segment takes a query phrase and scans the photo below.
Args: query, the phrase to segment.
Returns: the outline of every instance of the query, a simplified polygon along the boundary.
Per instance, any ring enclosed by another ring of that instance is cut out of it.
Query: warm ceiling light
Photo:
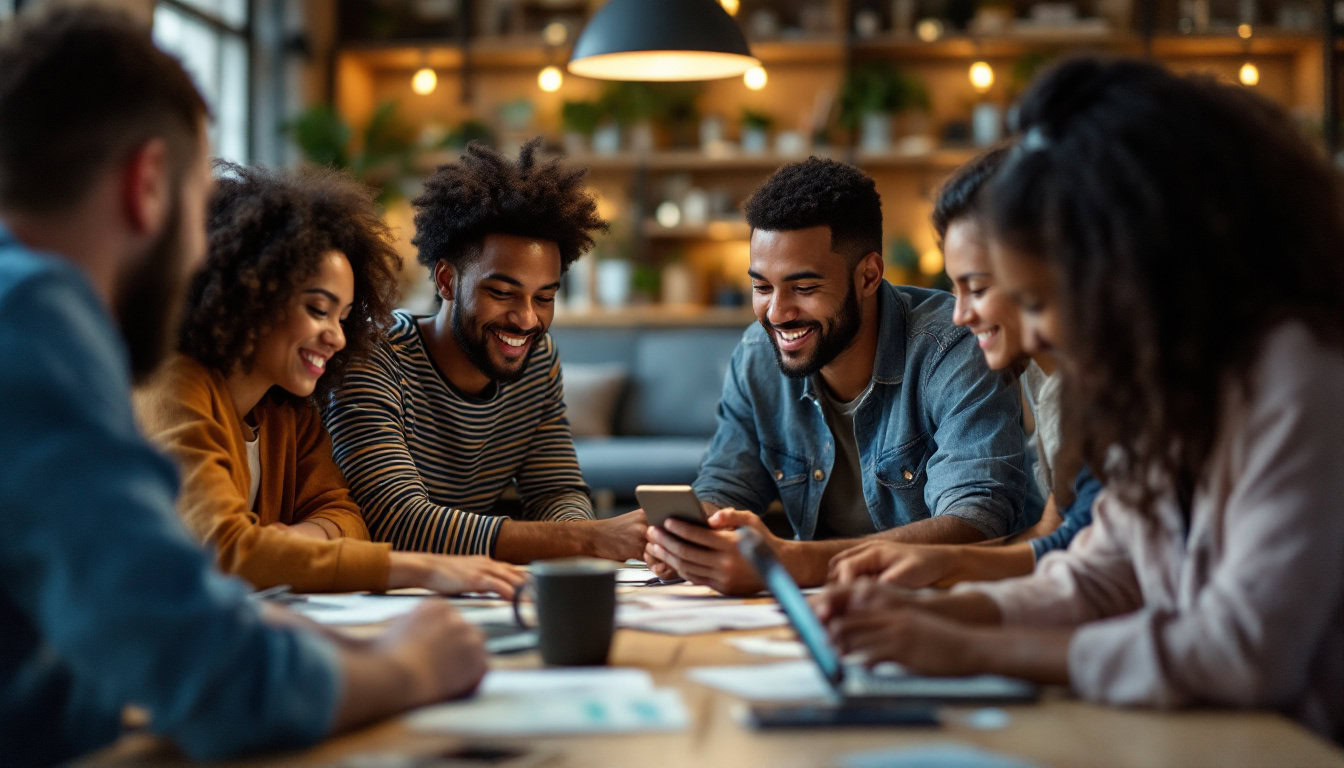
[[[1254,63],[1247,61],[1241,67],[1239,71],[1239,80],[1244,86],[1252,87],[1257,85],[1260,78],[1260,74],[1258,68]]]
[[[986,61],[980,60],[973,63],[969,69],[968,74],[970,82],[977,92],[984,93],[988,91],[992,86],[994,82],[994,73],[992,68]]]
[[[1248,23],[1238,24],[1237,31],[1238,36],[1242,39],[1248,39],[1252,37],[1253,31],[1252,25]]]
[[[717,0],[610,0],[590,20],[575,44],[567,69],[574,74],[598,79],[640,81],[691,81],[736,77],[761,63],[752,55],[744,37],[732,18]]]
[[[543,28],[542,33],[543,41],[548,45],[556,47],[564,44],[568,37],[568,28],[563,22],[555,21],[548,24]]]
[[[740,0],[719,0],[720,4],[730,16],[735,16],[740,8]]]
[[[763,67],[757,66],[746,71],[743,76],[744,82],[747,87],[752,90],[760,90],[764,88],[767,83],[768,79],[767,73]]]
[[[559,90],[563,83],[563,75],[560,69],[555,66],[547,66],[541,70],[538,76],[538,84],[541,89],[546,92],[554,92]]]
[[[437,84],[437,77],[435,72],[427,66],[416,71],[412,78],[411,85],[414,92],[419,95],[427,95],[431,94],[435,91]]]
[[[923,42],[929,43],[937,41],[942,35],[944,30],[942,22],[936,19],[927,18],[918,22],[915,30],[917,38]]]

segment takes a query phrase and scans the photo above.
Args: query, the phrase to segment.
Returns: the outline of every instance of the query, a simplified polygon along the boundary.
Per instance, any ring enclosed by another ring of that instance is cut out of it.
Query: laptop
[[[901,671],[882,671],[883,667],[899,669],[897,665],[880,665],[874,670],[843,660],[832,644],[826,631],[793,578],[758,534],[746,527],[739,529],[739,548],[776,600],[835,696],[843,702],[864,702],[877,699],[898,703],[929,702],[956,704],[997,704],[1032,701],[1037,698],[1038,688],[1030,682],[994,675],[963,677],[928,677],[912,675]]]

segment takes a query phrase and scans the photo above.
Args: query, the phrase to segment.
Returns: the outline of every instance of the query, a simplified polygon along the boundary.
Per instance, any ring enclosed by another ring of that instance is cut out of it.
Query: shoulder
[[[145,433],[152,437],[190,422],[199,423],[204,421],[219,422],[224,409],[233,407],[228,397],[221,378],[195,360],[180,354],[174,354],[162,363],[150,377],[135,387],[132,398],[136,415]]]
[[[944,352],[971,336],[969,330],[953,323],[954,297],[947,291],[889,284],[890,296],[894,299],[890,311],[901,311],[904,316],[905,337],[908,343],[932,344],[939,352]]]
[[[1336,409],[1339,393],[1344,391],[1344,352],[1339,347],[1328,343],[1304,322],[1295,320],[1282,323],[1265,334],[1261,340],[1251,379],[1253,389],[1252,396],[1256,401],[1296,400],[1304,407],[1322,405]]]
[[[768,375],[782,376],[778,369],[778,364],[769,332],[758,322],[750,325],[744,331],[732,357],[732,366],[740,372],[755,376]]]

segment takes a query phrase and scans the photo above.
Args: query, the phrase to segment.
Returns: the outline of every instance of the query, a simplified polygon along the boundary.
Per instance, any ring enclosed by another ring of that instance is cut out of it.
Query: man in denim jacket
[[[881,208],[873,180],[852,166],[813,158],[781,168],[755,192],[744,208],[752,229],[750,252],[753,305],[760,324],[747,329],[732,359],[718,408],[718,430],[693,488],[711,516],[709,531],[675,520],[649,530],[645,557],[659,576],[678,575],[729,594],[756,591],[761,585],[736,549],[736,527],[747,525],[765,537],[800,584],[824,583],[831,557],[870,535],[911,542],[961,543],[1005,536],[1021,528],[1026,483],[1020,393],[1012,376],[989,371],[970,331],[952,324],[953,297],[940,291],[894,286],[883,280]],[[771,536],[758,516],[778,497],[796,536],[792,541]]]

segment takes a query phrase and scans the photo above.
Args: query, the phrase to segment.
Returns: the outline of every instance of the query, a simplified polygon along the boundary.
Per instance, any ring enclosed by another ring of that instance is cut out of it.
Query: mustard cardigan
[[[182,355],[175,355],[134,393],[136,413],[146,434],[179,465],[183,480],[177,511],[189,530],[215,552],[218,566],[260,588],[286,583],[299,592],[383,590],[387,588],[391,544],[370,542],[366,524],[331,456],[331,441],[315,408],[266,395],[252,412],[258,426],[260,463],[263,468],[254,511],[246,505],[251,482],[244,429],[223,376]],[[343,537],[326,541],[294,535],[269,525],[278,521],[290,525],[317,518],[332,523],[341,531]]]

